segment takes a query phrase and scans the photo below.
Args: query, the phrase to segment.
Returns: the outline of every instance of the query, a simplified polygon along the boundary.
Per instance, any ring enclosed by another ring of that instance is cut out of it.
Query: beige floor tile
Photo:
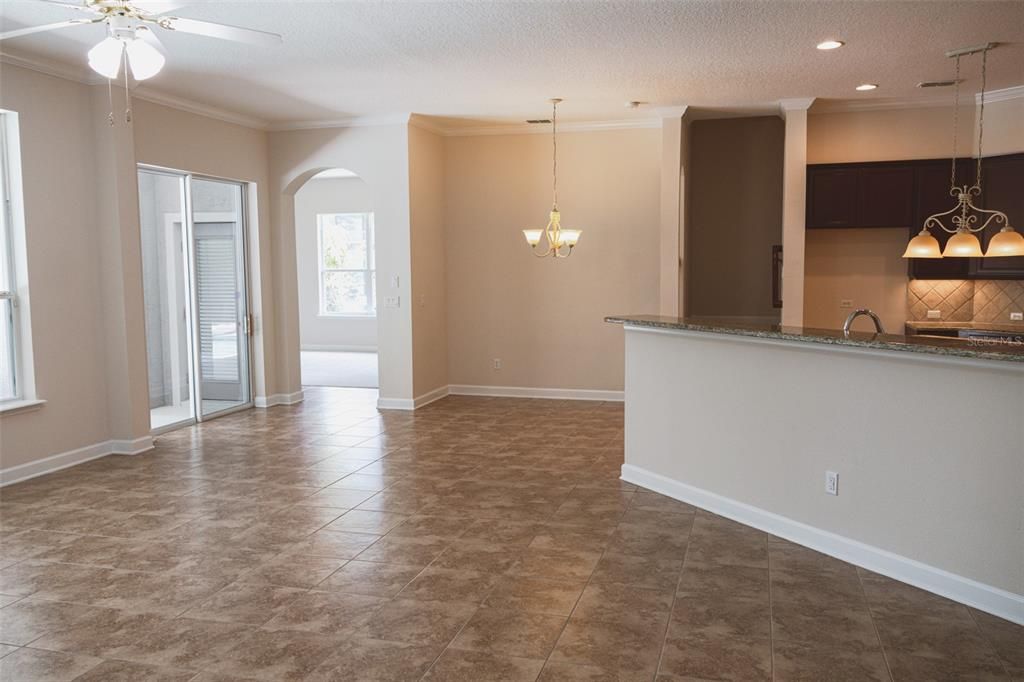
[[[423,569],[417,566],[359,561],[353,559],[317,586],[317,590],[335,591],[374,596],[389,597],[395,596],[419,574]]]
[[[530,682],[535,681],[543,665],[543,661],[472,651],[449,649],[443,653],[424,678],[425,680],[455,682],[477,682],[481,680],[490,680],[506,682]]]
[[[559,637],[567,619],[564,617],[485,607],[478,610],[453,641],[450,647],[526,658],[546,659]]]

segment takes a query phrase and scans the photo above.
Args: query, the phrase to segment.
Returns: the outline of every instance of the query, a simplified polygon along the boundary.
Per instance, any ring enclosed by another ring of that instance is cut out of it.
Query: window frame
[[[316,214],[317,231],[318,299],[317,316],[327,318],[348,318],[371,319],[377,317],[377,304],[375,288],[376,270],[374,213],[369,211],[363,212],[337,212]],[[324,261],[324,236],[325,218],[336,216],[360,216],[366,235],[367,268],[326,268]],[[362,312],[331,312],[325,309],[326,300],[325,291],[325,275],[333,272],[362,272],[367,293],[368,309]]]
[[[7,321],[0,323],[0,333],[9,334],[12,345],[12,364],[13,396],[0,398],[0,414],[34,409],[45,404],[36,394],[32,346],[28,283],[22,172],[18,113],[0,108],[0,209],[3,213],[0,239],[5,241],[7,262],[8,282],[0,283],[0,298],[11,301],[9,316],[4,316]]]

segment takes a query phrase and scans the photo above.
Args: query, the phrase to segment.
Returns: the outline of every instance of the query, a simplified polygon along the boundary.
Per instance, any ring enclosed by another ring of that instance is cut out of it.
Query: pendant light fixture
[[[987,43],[983,45],[948,51],[945,56],[955,59],[953,130],[953,153],[951,161],[950,195],[957,199],[957,204],[949,210],[932,215],[924,221],[921,232],[910,240],[903,257],[916,258],[1024,256],[1024,237],[1011,227],[1007,215],[1001,211],[979,208],[972,201],[982,193],[982,165],[987,54],[997,43]],[[956,163],[959,101],[960,59],[980,52],[982,57],[978,131],[978,151],[975,182],[972,186],[956,185]],[[976,233],[983,232],[991,226],[1001,226],[1002,230],[990,239],[988,251],[983,253]],[[933,228],[938,228],[952,235],[947,242],[945,249],[940,251],[939,241],[929,232]]]
[[[553,159],[552,171],[553,187],[553,203],[546,229],[524,229],[523,233],[535,256],[542,257],[567,258],[575,247],[581,234],[581,229],[562,229],[560,223],[560,215],[557,202],[557,105],[563,100],[557,98],[549,100],[552,104],[552,137]],[[542,251],[537,248],[544,237],[547,242],[547,248]]]

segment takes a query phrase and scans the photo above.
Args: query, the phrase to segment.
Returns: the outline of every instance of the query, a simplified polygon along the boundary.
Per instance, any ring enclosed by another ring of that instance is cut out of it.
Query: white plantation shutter
[[[231,235],[200,236],[196,240],[196,273],[200,346],[201,372],[204,381],[224,381],[235,382],[239,380],[238,346],[238,318],[236,284],[237,280],[235,243]]]

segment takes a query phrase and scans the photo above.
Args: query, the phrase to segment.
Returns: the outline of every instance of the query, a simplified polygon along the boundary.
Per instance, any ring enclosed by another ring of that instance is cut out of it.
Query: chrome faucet
[[[843,326],[844,335],[849,335],[852,324],[857,317],[864,315],[869,316],[873,321],[876,328],[876,333],[881,335],[885,333],[881,320],[876,313],[869,309],[862,308],[853,311],[846,319]]]

